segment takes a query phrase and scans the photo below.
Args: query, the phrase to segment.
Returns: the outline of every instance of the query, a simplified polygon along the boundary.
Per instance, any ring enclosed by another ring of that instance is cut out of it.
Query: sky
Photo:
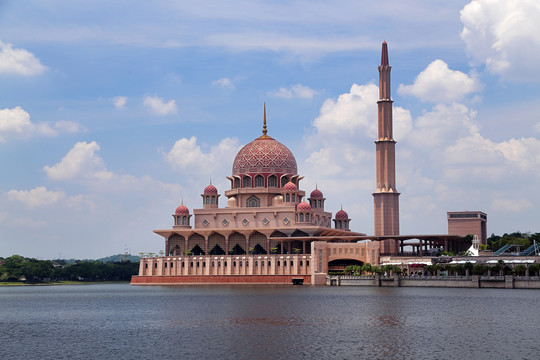
[[[240,148],[261,134],[264,102],[267,108],[268,134],[288,147],[295,156],[303,179],[300,187],[308,193],[317,186],[326,196],[326,209],[335,214],[341,207],[350,214],[352,230],[372,235],[378,74],[382,41],[387,41],[392,75],[397,182],[400,199],[400,234],[447,234],[446,211],[479,210],[488,214],[488,233],[540,232],[540,3],[536,0],[410,1],[212,1],[37,1],[5,0],[0,2],[0,256],[19,255],[38,258],[97,258],[120,253],[159,252],[165,241],[151,230],[171,228],[173,211],[182,201],[190,210],[202,207],[201,191],[212,181],[222,195],[229,187],[233,159]]]

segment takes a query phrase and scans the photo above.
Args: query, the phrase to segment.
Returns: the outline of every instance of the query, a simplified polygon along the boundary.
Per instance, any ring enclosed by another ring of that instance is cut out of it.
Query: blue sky
[[[269,134],[289,147],[295,155],[304,180],[300,186],[309,193],[317,185],[327,198],[327,209],[335,213],[342,206],[350,214],[352,230],[372,234],[377,86],[381,44],[385,40],[389,44],[397,158],[397,187],[400,192],[401,234],[447,233],[446,211],[479,210],[488,213],[488,233],[540,231],[538,220],[540,212],[540,70],[540,5],[537,1],[479,0],[471,1],[387,1],[383,4],[367,1],[200,1],[196,3],[156,1],[0,1],[0,157],[3,170],[0,179],[0,256],[95,258],[121,252],[158,252],[164,241],[151,230],[172,226],[171,214],[182,198],[190,209],[201,207],[201,192],[211,179],[223,194],[236,152],[260,134],[264,101],[267,105]]]

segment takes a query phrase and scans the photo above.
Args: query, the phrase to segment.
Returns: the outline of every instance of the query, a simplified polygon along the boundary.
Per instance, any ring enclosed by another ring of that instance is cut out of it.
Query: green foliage
[[[0,281],[24,281],[32,283],[57,280],[107,281],[129,281],[132,275],[137,275],[139,266],[138,262],[134,263],[129,261],[104,263],[100,261],[81,261],[74,263],[70,263],[56,268],[53,262],[49,260],[40,260],[14,255],[5,259],[3,264],[0,268]]]

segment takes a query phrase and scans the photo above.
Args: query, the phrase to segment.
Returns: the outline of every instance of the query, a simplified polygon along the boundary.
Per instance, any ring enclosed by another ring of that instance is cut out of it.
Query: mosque
[[[443,244],[447,250],[458,245],[462,237],[449,235],[403,236],[399,234],[399,193],[396,188],[395,173],[395,142],[393,138],[392,102],[390,94],[390,70],[387,45],[384,41],[379,69],[378,134],[376,141],[376,189],[374,193],[374,236],[350,230],[350,217],[342,208],[333,215],[325,207],[325,198],[322,189],[314,188],[307,197],[300,185],[303,176],[298,174],[296,159],[287,147],[267,134],[266,107],[264,111],[262,135],[243,147],[236,156],[232,165],[232,174],[226,178],[230,181],[230,189],[223,192],[225,207],[220,207],[221,192],[210,183],[201,193],[202,207],[191,211],[183,203],[174,211],[172,228],[153,231],[165,239],[165,257],[141,258],[139,275],[132,278],[132,284],[143,285],[232,283],[284,283],[325,284],[328,271],[342,269],[347,265],[368,263],[380,265],[381,256],[401,253],[408,239],[416,239],[420,242],[411,245],[418,251]]]

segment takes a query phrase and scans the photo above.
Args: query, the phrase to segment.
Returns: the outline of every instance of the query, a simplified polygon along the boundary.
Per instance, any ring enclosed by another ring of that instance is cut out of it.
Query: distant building
[[[480,211],[460,211],[456,212],[447,212],[448,228],[448,235],[454,235],[465,236],[469,234],[478,235],[481,244],[487,244],[487,214]]]

